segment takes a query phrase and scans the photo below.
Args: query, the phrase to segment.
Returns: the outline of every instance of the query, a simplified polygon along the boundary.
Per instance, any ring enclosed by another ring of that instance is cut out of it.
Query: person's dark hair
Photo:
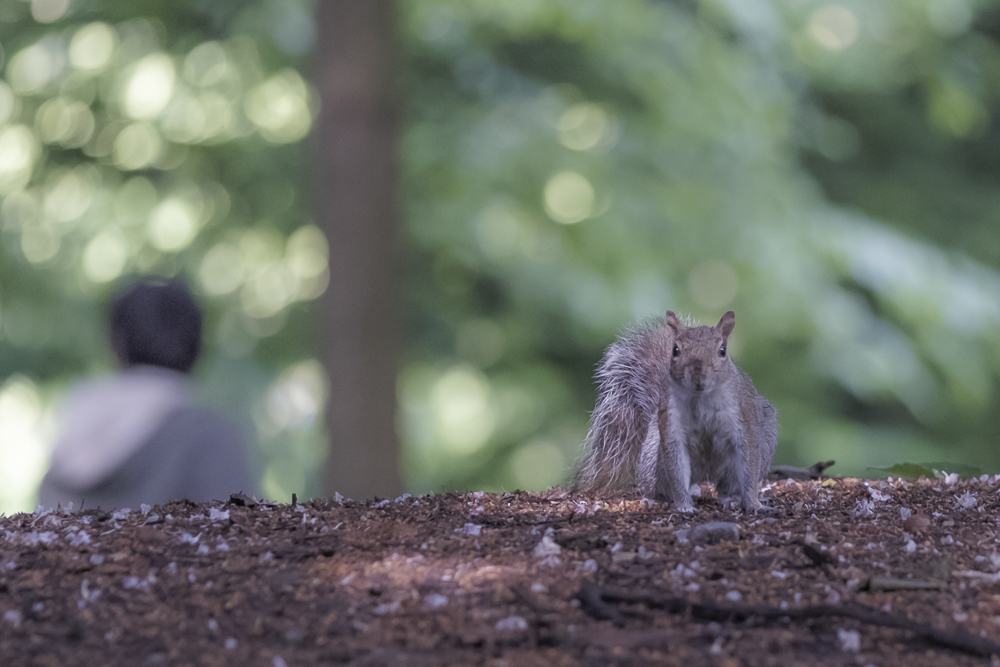
[[[110,332],[112,344],[122,363],[125,367],[142,364],[164,367],[184,372],[190,372],[200,352],[202,328],[202,313],[188,288],[179,280],[143,279],[117,295],[111,304],[110,321]]]

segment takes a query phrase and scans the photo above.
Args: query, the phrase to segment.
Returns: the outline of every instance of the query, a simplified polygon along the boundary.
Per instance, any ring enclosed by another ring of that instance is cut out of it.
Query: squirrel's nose
[[[696,390],[701,391],[704,387],[705,375],[704,368],[701,363],[694,363],[691,368],[691,378]]]

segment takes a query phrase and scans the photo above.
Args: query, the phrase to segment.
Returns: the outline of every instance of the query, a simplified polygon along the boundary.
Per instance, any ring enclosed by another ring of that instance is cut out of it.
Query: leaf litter
[[[873,480],[828,477],[780,481],[764,492],[770,509],[753,516],[724,509],[707,484],[690,515],[614,492],[584,494],[555,489],[545,493],[447,494],[357,502],[341,496],[285,505],[236,496],[228,503],[176,502],[132,512],[41,510],[0,519],[0,664],[216,664],[603,665],[607,664],[728,665],[812,664],[819,665],[977,665],[1000,648],[1000,490],[997,478],[949,479]]]

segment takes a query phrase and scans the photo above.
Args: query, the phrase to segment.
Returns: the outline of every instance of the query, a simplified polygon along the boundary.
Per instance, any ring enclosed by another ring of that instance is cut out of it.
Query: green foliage
[[[631,322],[675,309],[714,323],[726,308],[736,310],[733,354],[778,408],[781,427],[777,461],[801,465],[832,457],[847,475],[890,461],[943,458],[994,469],[1000,462],[991,443],[998,426],[994,386],[1000,371],[1000,276],[996,273],[990,112],[999,53],[994,32],[997,4],[941,3],[616,2],[551,1],[528,3],[414,1],[403,3],[408,123],[405,145],[412,358],[400,386],[413,489],[536,486],[567,480],[595,397],[590,373],[617,332]]]
[[[207,354],[199,369],[211,402],[234,408],[259,443],[265,494],[286,496],[292,491],[317,490],[316,479],[305,480],[322,452],[320,432],[312,425],[322,404],[323,378],[314,361],[307,303],[326,287],[326,258],[324,236],[309,224],[301,139],[311,126],[315,95],[294,68],[313,41],[311,6],[304,2],[112,2],[96,0],[72,2],[0,2],[0,40],[5,58],[0,96],[0,376],[7,378],[0,391],[0,510],[29,509],[34,486],[45,467],[45,445],[54,430],[53,404],[71,379],[112,368],[104,332],[104,301],[132,274],[181,275],[189,281],[207,307]]]
[[[844,475],[900,460],[950,460],[991,470],[1000,467],[996,386],[1000,371],[1000,243],[995,231],[997,128],[990,122],[1000,91],[997,2],[862,3],[604,0],[403,0],[398,4],[405,131],[400,149],[404,175],[406,362],[399,379],[400,421],[410,491],[542,487],[569,479],[595,397],[591,374],[608,344],[630,323],[674,309],[714,324],[727,308],[738,314],[730,350],[780,412],[779,462],[803,466],[833,458]],[[0,95],[0,377],[0,490],[2,507],[21,506],[45,459],[40,450],[53,399],[71,378],[110,367],[102,340],[100,303],[133,270],[187,275],[208,303],[211,353],[201,373],[215,401],[243,408],[260,440],[270,493],[316,494],[322,452],[312,419],[323,396],[306,303],[324,287],[322,240],[307,223],[308,175],[301,137],[314,113],[315,96],[300,76],[314,31],[307,4],[298,0],[73,2],[64,17],[32,16],[61,2],[0,2],[0,40],[6,60]],[[110,28],[115,49],[102,65],[100,24]],[[171,94],[164,100],[161,85],[172,68]]]

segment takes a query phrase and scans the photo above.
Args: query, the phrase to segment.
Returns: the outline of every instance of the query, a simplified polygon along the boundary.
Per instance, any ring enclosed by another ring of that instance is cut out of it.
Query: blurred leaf
[[[924,477],[928,479],[934,479],[937,475],[938,471],[932,468],[917,464],[909,463],[900,463],[885,468],[873,467],[867,469],[898,477],[902,477],[910,479],[916,479],[920,477]]]

